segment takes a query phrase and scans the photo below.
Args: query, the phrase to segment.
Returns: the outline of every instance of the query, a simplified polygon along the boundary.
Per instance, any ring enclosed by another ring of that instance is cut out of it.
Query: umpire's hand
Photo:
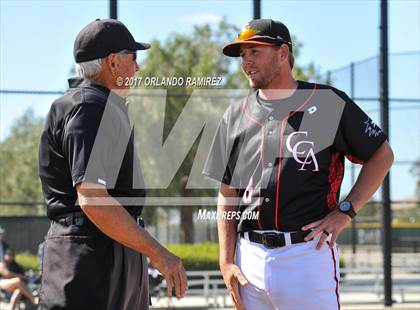
[[[175,294],[178,299],[184,297],[187,289],[187,278],[186,273],[180,258],[166,250],[166,249],[162,247],[158,255],[155,255],[154,258],[149,258],[151,259],[150,263],[162,274],[165,279],[167,283],[167,295],[172,296],[173,289],[175,288]]]
[[[225,283],[234,303],[237,310],[246,310],[240,298],[238,282],[243,286],[249,283],[245,278],[238,266],[232,263],[233,264],[221,264],[220,267]]]

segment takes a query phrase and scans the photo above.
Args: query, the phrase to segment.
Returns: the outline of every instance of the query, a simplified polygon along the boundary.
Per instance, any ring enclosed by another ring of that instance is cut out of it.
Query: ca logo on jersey
[[[294,136],[301,135],[308,136],[308,132],[304,131],[299,131],[293,133],[289,135],[286,141],[286,146],[288,150],[292,153],[294,160],[300,164],[302,164],[299,170],[303,171],[307,170],[307,167],[313,167],[312,171],[319,171],[319,167],[314,151],[313,147],[315,142],[303,140],[297,142],[293,145],[291,145],[291,141]]]

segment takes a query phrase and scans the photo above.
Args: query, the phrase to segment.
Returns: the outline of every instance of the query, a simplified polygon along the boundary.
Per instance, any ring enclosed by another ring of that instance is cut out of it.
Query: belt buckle
[[[73,217],[73,221],[76,226],[82,226],[84,223],[84,218],[80,216],[81,217]]]
[[[70,214],[65,217],[64,218],[64,222],[66,226],[70,226],[73,225],[73,218],[74,220],[73,214]]]
[[[144,221],[142,217],[138,216],[137,215],[136,220],[137,225],[142,227],[143,229],[144,227]]]
[[[263,233],[262,236],[262,242],[265,247],[271,249],[276,248],[279,246],[275,244],[278,239],[278,235],[276,233],[272,233],[270,232],[268,233]]]

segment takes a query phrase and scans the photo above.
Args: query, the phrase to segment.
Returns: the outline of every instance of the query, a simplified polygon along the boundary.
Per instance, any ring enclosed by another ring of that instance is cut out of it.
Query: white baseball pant
[[[287,232],[285,238],[288,244],[282,248],[268,249],[263,245],[249,241],[247,232],[243,238],[238,237],[236,252],[236,263],[248,281],[247,286],[240,286],[241,299],[245,306],[246,310],[335,310],[340,309],[338,286],[339,286],[339,258],[336,246],[332,249],[326,244],[318,251],[316,247],[319,237],[311,241],[297,244],[290,244],[290,238]]]

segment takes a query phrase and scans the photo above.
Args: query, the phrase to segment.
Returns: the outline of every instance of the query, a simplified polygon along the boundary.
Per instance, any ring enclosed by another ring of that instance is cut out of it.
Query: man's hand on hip
[[[225,283],[234,303],[237,310],[246,310],[240,298],[239,289],[238,283],[243,286],[248,284],[248,282],[245,278],[240,269],[237,265],[233,264],[221,264],[220,267]]]
[[[311,229],[313,230],[306,236],[305,241],[309,241],[318,235],[322,234],[316,247],[317,250],[320,250],[322,246],[326,241],[331,233],[331,241],[328,247],[333,248],[336,241],[339,235],[344,228],[348,226],[351,221],[351,217],[337,210],[333,210],[335,211],[330,212],[326,217],[322,219],[304,226],[302,229],[304,231]]]

